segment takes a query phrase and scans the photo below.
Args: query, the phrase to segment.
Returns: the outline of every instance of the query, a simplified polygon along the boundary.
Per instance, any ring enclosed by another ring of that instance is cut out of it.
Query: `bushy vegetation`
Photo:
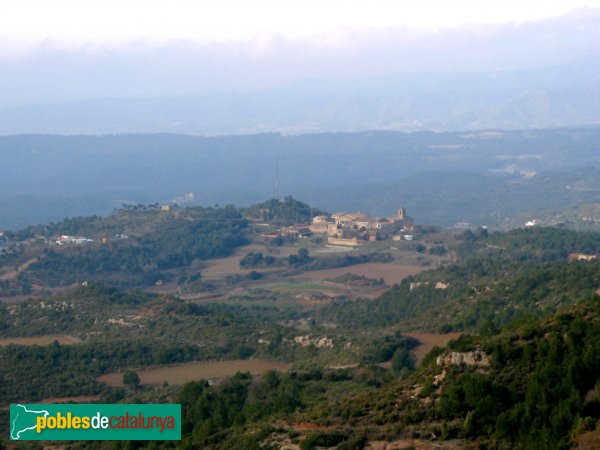
[[[380,363],[392,360],[392,359],[396,353],[400,354],[404,350],[409,351],[418,345],[418,341],[411,337],[403,336],[399,331],[394,334],[385,336],[370,342],[365,350],[363,360],[366,363]]]
[[[270,255],[265,256],[260,252],[248,252],[240,261],[240,267],[245,268],[272,267],[283,264],[284,260],[275,257]]]
[[[347,255],[349,254],[331,256],[314,259],[306,268],[310,270],[318,270],[342,267],[344,267],[371,262],[380,262],[384,263],[393,261],[393,257],[387,253],[374,252],[369,254],[365,253],[357,255]]]
[[[64,248],[47,248],[38,260],[18,276],[21,283],[38,284],[54,287],[95,280],[123,287],[151,285],[159,280],[168,281],[174,277],[169,270],[189,266],[193,261],[229,256],[235,248],[248,243],[247,222],[234,207],[212,208],[196,207],[165,214],[155,210],[121,211],[111,217],[105,219],[97,217],[69,219],[38,230],[50,237],[71,232],[94,238],[96,243],[89,245],[71,245]],[[103,244],[97,242],[104,237],[112,237],[116,230],[129,233],[128,239],[111,240]]]
[[[426,323],[430,329],[434,323],[440,331],[465,330],[493,331],[509,324],[519,317],[548,315],[597,289],[600,285],[600,263],[596,261],[567,261],[568,254],[574,251],[593,251],[596,245],[600,250],[600,235],[592,233],[579,233],[567,230],[548,228],[539,228],[535,230],[516,230],[505,234],[465,233],[459,243],[459,250],[462,255],[461,261],[404,280],[371,303],[339,301],[319,311],[322,320],[335,322],[348,327],[379,327],[399,323]]]
[[[380,287],[385,286],[385,282],[383,278],[376,279],[367,277],[363,275],[358,275],[350,273],[348,273],[335,277],[329,280],[337,283],[341,283],[358,286],[367,286]]]
[[[317,405],[323,405],[323,393],[329,389],[348,389],[349,387],[366,389],[365,381],[355,380],[335,371],[312,370],[312,371],[282,373],[270,372],[258,379],[246,374],[238,374],[219,387],[209,387],[205,382],[194,382],[185,384],[175,400],[182,405],[183,418],[182,429],[183,437],[182,448],[214,448],[218,449],[241,448],[247,449],[264,448],[261,444],[269,434],[278,431],[274,422],[289,419],[309,411]],[[352,446],[357,442],[364,442],[364,435],[355,435],[350,429],[338,432],[313,433],[301,443],[301,449],[312,449],[323,446],[327,447],[345,442]]]
[[[514,229],[508,232],[496,232],[490,233],[481,229],[475,232],[468,230],[461,237],[462,244],[458,246],[458,251],[462,258],[472,257],[475,253],[484,253],[492,257],[508,257],[518,262],[529,260],[547,261],[551,260],[566,259],[570,253],[578,252],[589,254],[600,254],[600,233],[594,232],[579,232],[561,227],[531,227]]]
[[[272,439],[283,436],[305,449],[336,445],[340,448],[362,448],[367,440],[418,437],[425,439],[457,439],[464,448],[570,449],[586,436],[587,442],[600,442],[600,298],[596,293],[600,284],[600,263],[596,261],[567,261],[568,254],[575,251],[595,253],[598,235],[574,233],[560,229],[537,229],[490,235],[483,230],[463,234],[452,249],[462,255],[460,260],[409,278],[372,301],[338,301],[322,308],[303,311],[281,308],[220,303],[194,303],[167,296],[108,288],[94,283],[48,299],[0,305],[0,336],[24,336],[65,333],[84,339],[79,345],[0,346],[0,398],[7,402],[56,396],[98,394],[116,401],[171,401],[183,404],[183,448],[268,448]],[[127,372],[129,392],[111,389],[95,381],[97,376],[110,371],[207,359],[231,359],[261,357],[296,363],[289,373],[270,372],[261,377],[239,374],[214,387],[201,380],[178,387],[149,388],[137,385],[134,372]],[[473,332],[432,351],[418,368],[412,352],[419,342],[402,334],[408,326],[429,330],[460,330]],[[436,357],[475,350],[487,355],[490,365],[437,365]],[[293,338],[307,334],[312,338],[332,337],[333,346],[298,345]],[[315,263],[303,247],[288,264],[304,269]],[[292,425],[302,421],[321,428],[298,435]],[[364,277],[344,276],[336,281],[365,282]],[[263,299],[264,290],[242,294]],[[310,332],[294,328],[300,322],[310,325]],[[245,259],[260,263],[261,257],[249,253]],[[391,371],[379,365],[390,361]]]
[[[314,216],[324,214],[324,212],[307,204],[297,200],[290,196],[286,196],[283,200],[273,199],[260,203],[254,205],[245,210],[245,214],[249,218],[274,225],[287,226],[298,224],[309,223]]]
[[[0,348],[0,397],[3,402],[17,402],[25,399],[31,402],[45,398],[97,394],[107,390],[106,386],[94,379],[104,373],[126,367],[173,364],[199,358],[199,348],[193,345],[153,340],[112,340],[107,342],[99,341],[88,344],[67,346],[56,343],[46,346],[31,346],[11,345]]]
[[[573,312],[562,312],[550,321],[544,322],[533,320],[522,326],[517,334],[490,340],[484,344],[485,351],[492,357],[493,365],[488,374],[472,370],[452,372],[443,389],[439,405],[439,415],[446,420],[460,418],[463,422],[462,434],[469,438],[483,437],[500,442],[508,442],[512,448],[541,449],[565,449],[572,448],[575,438],[584,432],[598,430],[600,415],[600,298],[596,297]]]

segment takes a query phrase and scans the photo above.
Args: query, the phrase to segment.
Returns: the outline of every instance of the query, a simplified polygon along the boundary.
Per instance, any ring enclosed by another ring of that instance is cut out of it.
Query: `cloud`
[[[14,54],[17,50],[30,49],[36,43],[49,42],[58,47],[113,45],[141,40],[154,43],[177,40],[191,40],[199,44],[252,41],[257,39],[264,44],[262,36],[275,35],[294,40],[316,39],[325,44],[342,41],[345,33],[405,27],[416,29],[437,30],[461,27],[471,24],[519,23],[562,15],[580,7],[600,7],[600,0],[556,0],[552,2],[537,0],[505,0],[501,2],[482,2],[478,0],[422,0],[418,2],[399,2],[395,0],[376,0],[369,2],[354,0],[294,0],[283,2],[279,0],[257,0],[250,2],[239,0],[222,0],[218,2],[147,0],[90,0],[83,2],[79,0],[21,0],[3,5],[0,23],[3,44],[0,52]]]
[[[275,33],[264,33],[242,41],[199,42],[193,39],[158,40],[143,38],[120,41],[65,41],[47,40],[36,44],[18,57],[19,43],[9,39],[1,40],[10,51],[8,57],[0,58],[0,108],[31,103],[60,102],[109,97],[143,98],[237,90],[241,91],[284,85],[307,79],[331,80],[331,89],[346,79],[367,79],[406,73],[516,70],[523,68],[542,67],[600,55],[600,8],[542,21],[519,24],[473,25],[456,29],[433,31],[401,26],[383,28],[341,29],[316,35],[290,37]]]

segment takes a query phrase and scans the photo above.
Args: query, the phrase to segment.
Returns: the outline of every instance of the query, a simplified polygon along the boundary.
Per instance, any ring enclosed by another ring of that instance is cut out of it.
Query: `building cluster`
[[[39,234],[22,240],[9,239],[4,232],[0,236],[0,254],[5,253],[9,253],[23,247],[43,245],[64,247],[89,245],[95,243],[108,244],[115,241],[126,240],[130,237],[123,233],[119,233],[112,236],[106,235],[96,239],[81,236],[61,235],[57,237],[48,237]]]
[[[90,238],[82,237],[77,237],[66,235],[62,235],[55,240],[55,244],[60,246],[71,245],[81,245],[90,244],[96,241]],[[112,242],[112,241],[125,240],[129,238],[129,236],[123,233],[120,233],[113,236],[104,236],[99,239],[99,242],[103,244],[108,244]]]
[[[286,227],[281,230],[282,235],[293,237],[305,237],[315,234],[327,234],[328,243],[334,245],[360,245],[368,242],[392,237],[396,240],[404,239],[409,240],[413,237],[410,233],[414,230],[414,221],[406,215],[405,209],[401,207],[395,215],[385,218],[377,218],[361,213],[351,213],[341,212],[330,215],[319,215],[313,218],[311,224],[303,224]]]
[[[459,222],[454,225],[455,230],[456,229],[463,230],[467,230],[475,228],[471,223],[467,222]]]
[[[541,225],[541,221],[538,219],[533,219],[531,220],[530,220],[525,223],[525,227],[531,228],[529,227],[535,227]]]
[[[81,245],[93,243],[94,241],[91,239],[83,237],[77,237],[65,235],[62,235],[56,239],[55,243],[60,246],[69,245]]]

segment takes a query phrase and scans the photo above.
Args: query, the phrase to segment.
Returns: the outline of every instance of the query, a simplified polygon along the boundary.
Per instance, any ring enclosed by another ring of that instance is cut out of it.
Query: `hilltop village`
[[[323,234],[327,235],[328,244],[354,246],[361,245],[367,242],[391,238],[395,240],[413,240],[414,223],[413,219],[407,216],[405,208],[400,208],[395,215],[385,218],[375,218],[363,213],[354,213],[338,212],[330,215],[322,214],[312,217],[312,223],[292,225],[281,229],[280,234],[289,237],[306,237],[316,234]]]
[[[259,235],[265,238],[306,238],[316,235],[323,235],[327,237],[327,244],[339,246],[358,246],[370,242],[387,239],[412,241],[416,230],[413,218],[407,216],[405,208],[401,208],[392,216],[381,218],[362,213],[338,212],[331,214],[316,210],[289,197],[284,200],[271,200],[258,205],[257,211],[246,210],[245,217],[258,225],[267,226],[270,230]],[[52,226],[29,227],[16,233],[0,231],[0,253],[8,254],[26,246],[37,247],[41,246],[60,247],[85,246],[93,244],[108,244],[129,239],[129,230],[123,232],[127,227],[116,226],[112,234],[107,230],[96,230],[90,235],[74,235],[65,233],[58,225]],[[158,212],[163,221],[169,217],[176,219],[184,213],[179,207],[166,205],[152,205],[148,207],[139,205],[129,212],[144,214]],[[127,208],[120,213],[127,213]]]
[[[279,275],[274,272],[299,271],[329,269],[364,263],[388,263],[395,260],[417,265],[420,271],[423,264],[445,254],[447,250],[437,242],[428,247],[422,226],[416,226],[403,207],[388,217],[375,217],[362,213],[339,212],[331,214],[289,197],[273,199],[245,208],[225,207],[180,207],[176,205],[142,205],[126,206],[107,217],[77,217],[46,225],[32,226],[22,230],[3,232],[0,241],[0,296],[41,294],[42,290],[47,294],[63,286],[72,286],[101,278],[122,286],[169,289],[190,292],[220,292],[228,296],[230,286],[250,285],[260,279],[278,280]],[[224,269],[213,269],[214,264],[205,261],[223,259]],[[366,275],[378,276],[381,272],[370,267]],[[392,241],[418,241],[398,245]],[[380,245],[365,245],[382,240]],[[387,273],[388,267],[381,269]]]

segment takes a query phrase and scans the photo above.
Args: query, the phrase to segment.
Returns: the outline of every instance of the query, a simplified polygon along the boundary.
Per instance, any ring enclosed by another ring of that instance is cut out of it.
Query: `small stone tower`
[[[402,221],[406,218],[406,209],[404,208],[399,208],[397,214],[397,220]]]

